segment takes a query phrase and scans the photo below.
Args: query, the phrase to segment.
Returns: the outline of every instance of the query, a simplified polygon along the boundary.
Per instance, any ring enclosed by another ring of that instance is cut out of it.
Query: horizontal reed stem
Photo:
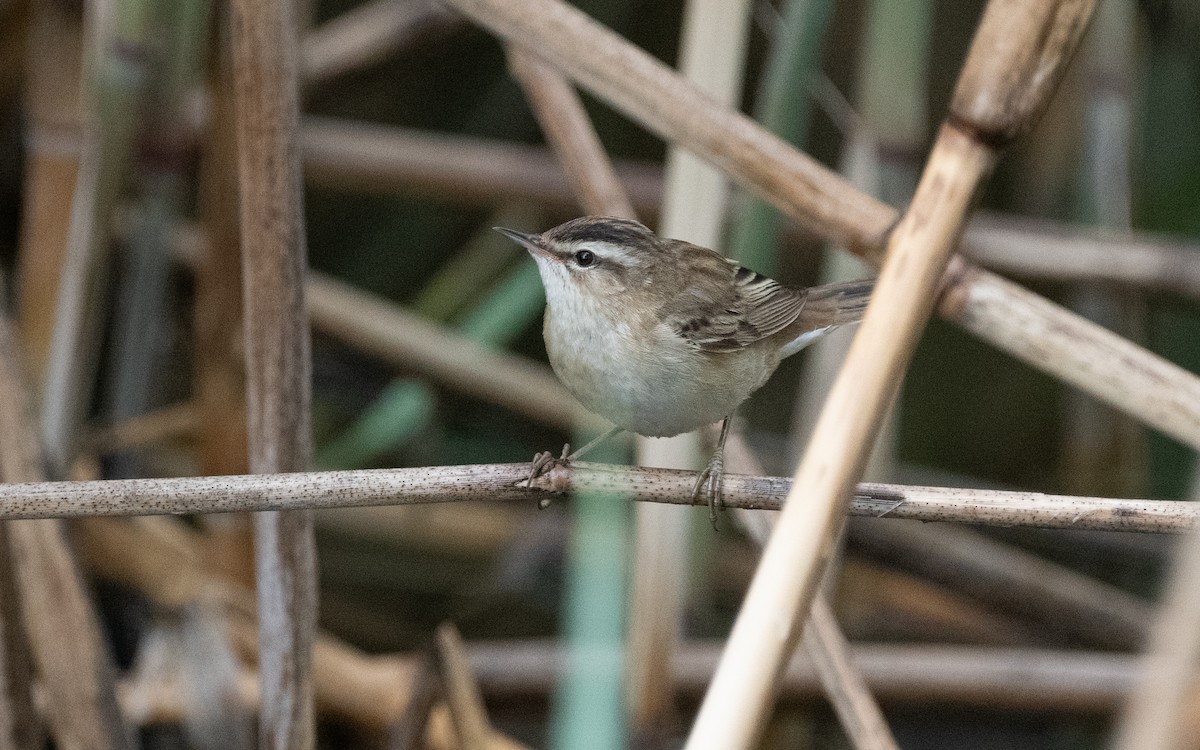
[[[558,466],[537,480],[533,488],[523,487],[530,465],[521,463],[184,478],[21,483],[0,485],[0,520],[104,516],[122,516],[334,508],[491,500],[538,502],[549,492],[595,491],[626,495],[640,501],[692,505],[693,472],[578,462],[568,467]],[[862,483],[857,486],[850,510],[854,515],[1005,526],[1020,526],[1160,533],[1178,533],[1200,526],[1200,503],[1068,496],[1026,492]],[[726,474],[724,496],[727,507],[778,510],[791,485],[790,478]]]

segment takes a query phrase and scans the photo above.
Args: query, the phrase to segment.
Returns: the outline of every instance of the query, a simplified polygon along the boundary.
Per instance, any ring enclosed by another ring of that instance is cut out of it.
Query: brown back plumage
[[[679,263],[688,269],[686,274],[675,268],[670,273],[678,279],[679,288],[664,308],[662,318],[685,339],[701,350],[713,352],[736,351],[763,339],[780,336],[790,340],[809,332],[856,322],[861,319],[874,285],[871,279],[806,288],[789,287],[744,267],[714,251],[677,240],[666,240],[663,245],[680,253]]]

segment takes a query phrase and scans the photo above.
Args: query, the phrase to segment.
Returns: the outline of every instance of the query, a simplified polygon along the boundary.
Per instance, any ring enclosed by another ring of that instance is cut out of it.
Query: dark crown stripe
[[[548,233],[551,240],[567,244],[587,242],[596,242],[620,245],[643,244],[654,239],[648,229],[635,222],[617,219],[581,219],[564,224]]]

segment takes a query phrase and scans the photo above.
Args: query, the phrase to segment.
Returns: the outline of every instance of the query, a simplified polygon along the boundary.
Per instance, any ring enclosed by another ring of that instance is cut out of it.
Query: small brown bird
[[[543,330],[550,363],[560,380],[584,406],[617,426],[571,455],[555,459],[544,453],[535,460],[532,478],[549,462],[576,459],[602,440],[625,429],[647,437],[673,436],[724,420],[717,448],[693,489],[694,497],[706,489],[712,515],[721,502],[724,446],[731,416],[740,404],[765,383],[781,361],[837,326],[860,321],[874,284],[869,280],[804,288],[788,287],[731,261],[715,251],[679,240],[661,239],[637,221],[593,216],[575,219],[537,235],[496,227],[497,231],[526,247],[537,263],[548,301]]]

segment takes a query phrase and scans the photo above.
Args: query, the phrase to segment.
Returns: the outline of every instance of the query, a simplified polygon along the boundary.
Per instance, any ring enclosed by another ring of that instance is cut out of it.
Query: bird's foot
[[[543,452],[536,455],[532,461],[529,474],[526,482],[526,486],[532,487],[534,481],[557,466],[565,466],[588,453],[594,448],[615,435],[623,431],[623,428],[614,426],[602,435],[596,437],[582,447],[571,453],[569,444],[564,444],[561,456],[555,457],[551,452]],[[539,501],[539,507],[543,509],[549,506],[551,499],[547,497]]]
[[[564,444],[561,455],[557,457],[551,452],[545,451],[536,454],[530,465],[530,470],[526,482],[526,486],[532,487],[535,480],[557,466],[566,464],[574,457],[570,453],[570,443]],[[545,509],[552,503],[552,496],[548,495],[539,500],[539,509]]]
[[[713,454],[708,464],[699,474],[693,488],[692,495],[693,502],[706,495],[710,517],[714,530],[719,530],[718,521],[718,510],[723,512],[725,508],[723,497],[723,451],[718,451]]]

